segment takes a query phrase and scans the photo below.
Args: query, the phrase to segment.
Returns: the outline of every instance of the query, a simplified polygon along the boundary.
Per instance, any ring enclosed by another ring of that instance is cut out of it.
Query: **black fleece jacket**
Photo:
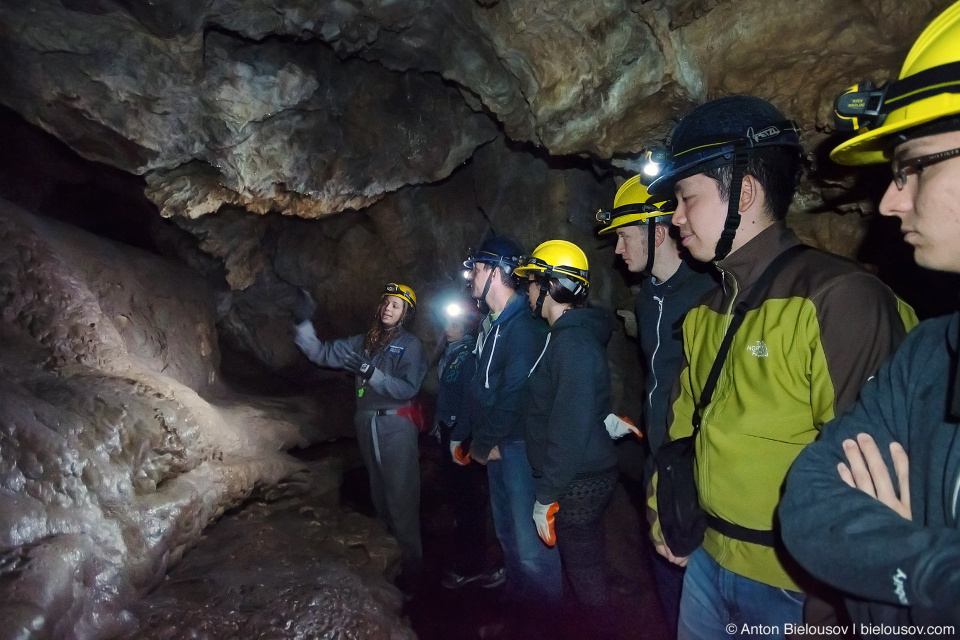
[[[546,346],[529,379],[527,390],[526,438],[527,452],[536,480],[536,498],[542,505],[556,502],[575,478],[584,477],[614,468],[616,463],[613,442],[607,433],[603,421],[610,412],[610,379],[606,349],[612,330],[612,317],[600,308],[569,309],[552,325]]]

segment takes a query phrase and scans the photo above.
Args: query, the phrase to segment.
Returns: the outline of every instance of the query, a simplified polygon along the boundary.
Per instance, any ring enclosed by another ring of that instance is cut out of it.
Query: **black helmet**
[[[462,264],[468,269],[472,269],[473,265],[478,262],[490,264],[492,268],[500,267],[509,276],[520,263],[522,259],[523,252],[517,244],[508,238],[500,236],[494,236],[487,239],[481,244],[480,248],[471,254]]]
[[[659,157],[663,158],[662,170],[650,183],[648,190],[651,195],[672,195],[676,181],[725,165],[733,165],[733,173],[728,213],[724,231],[717,245],[715,260],[720,260],[729,253],[736,230],[740,223],[739,206],[741,181],[750,156],[760,149],[773,146],[793,148],[800,157],[802,151],[797,124],[789,120],[773,105],[765,100],[749,96],[730,96],[711,101],[698,107],[674,127],[667,150],[658,150]]]

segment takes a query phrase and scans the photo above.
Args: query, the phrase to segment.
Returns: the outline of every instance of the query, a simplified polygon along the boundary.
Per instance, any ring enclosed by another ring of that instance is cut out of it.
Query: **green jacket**
[[[788,469],[803,447],[815,440],[822,426],[855,400],[863,383],[873,374],[918,321],[912,309],[896,297],[884,283],[849,260],[812,249],[796,256],[773,277],[767,297],[747,312],[735,336],[717,382],[711,403],[703,412],[701,430],[697,440],[697,482],[701,505],[711,514],[749,529],[773,530],[774,517]],[[799,240],[781,222],[768,228],[718,264],[724,284],[688,313],[683,325],[684,353],[687,363],[682,370],[669,422],[671,440],[692,434],[692,415],[731,318],[732,311],[775,257]],[[779,588],[802,590],[780,562],[776,549],[728,538],[709,528],[702,546],[724,569]],[[659,525],[654,523],[654,537],[660,536]],[[655,494],[650,506],[655,510]]]

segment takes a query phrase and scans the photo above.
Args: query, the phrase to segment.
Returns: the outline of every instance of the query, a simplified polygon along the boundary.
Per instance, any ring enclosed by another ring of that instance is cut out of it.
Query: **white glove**
[[[547,545],[552,546],[556,544],[555,521],[555,515],[559,510],[558,502],[554,502],[548,505],[544,505],[536,500],[533,512],[533,519],[536,524],[539,536]]]
[[[628,418],[624,419],[611,413],[604,419],[604,424],[609,435],[613,439],[618,439],[630,433],[632,433],[639,437],[642,437],[639,430]]]

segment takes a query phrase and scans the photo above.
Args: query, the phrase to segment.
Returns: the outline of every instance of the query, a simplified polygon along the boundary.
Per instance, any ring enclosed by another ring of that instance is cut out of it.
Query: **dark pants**
[[[449,568],[463,576],[474,576],[480,574],[487,568],[486,563],[489,540],[488,535],[490,515],[489,493],[485,466],[475,463],[464,466],[456,464],[449,453],[451,429],[445,427],[441,429],[444,465],[443,466],[444,477],[452,504],[456,521],[456,531],[453,537],[452,556],[449,560]]]
[[[617,471],[613,469],[589,478],[575,480],[558,501],[559,510],[556,517],[556,528],[557,544],[561,557],[561,565],[581,610],[575,615],[588,617],[592,625],[606,625],[610,618],[608,608],[610,601],[605,561],[603,514],[612,497],[616,485]]]
[[[671,638],[676,637],[684,575],[684,568],[672,563],[662,556],[651,546],[650,548],[651,564],[665,622]]]

